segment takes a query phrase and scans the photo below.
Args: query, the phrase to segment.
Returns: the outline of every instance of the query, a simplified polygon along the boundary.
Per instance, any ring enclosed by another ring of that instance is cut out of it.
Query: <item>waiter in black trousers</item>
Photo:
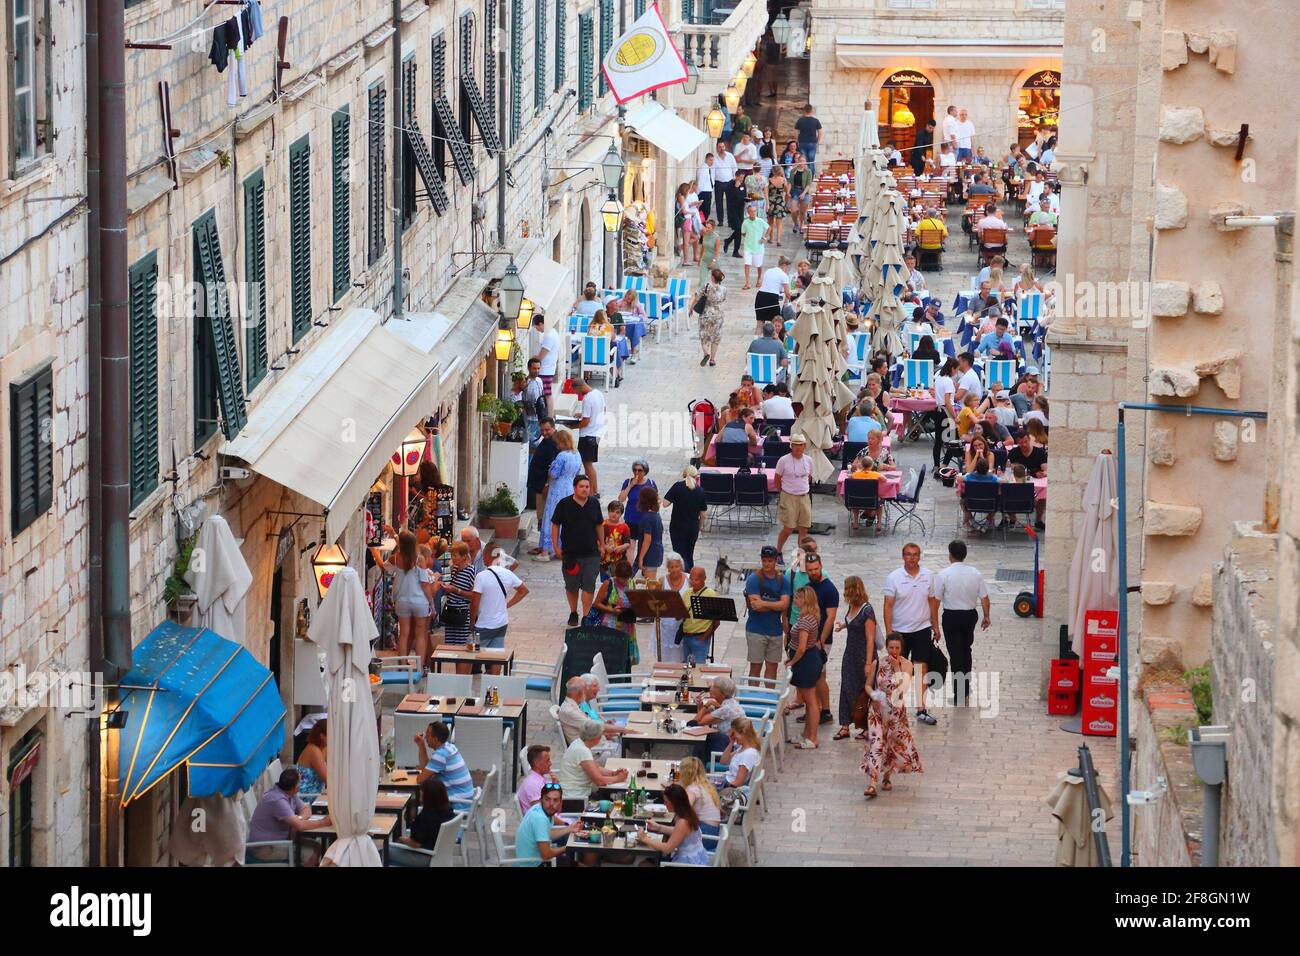
[[[933,119],[929,119],[924,128],[916,132],[914,146],[908,158],[909,163],[915,173],[918,177],[924,172],[926,155],[927,151],[933,147],[934,141],[935,124]]]
[[[941,630],[948,650],[955,706],[965,706],[970,700],[970,678],[973,672],[972,649],[978,619],[977,605],[982,606],[983,616],[981,630],[987,630],[990,625],[990,598],[983,576],[977,569],[964,563],[967,555],[966,543],[956,539],[948,545],[950,564],[934,578],[931,605],[941,610]],[[936,643],[940,635],[935,634]]]
[[[744,220],[745,202],[744,180],[746,173],[738,171],[734,180],[728,184],[725,194],[727,209],[727,220],[732,232],[723,243],[723,250],[732,248],[732,257],[741,258],[741,227]]]

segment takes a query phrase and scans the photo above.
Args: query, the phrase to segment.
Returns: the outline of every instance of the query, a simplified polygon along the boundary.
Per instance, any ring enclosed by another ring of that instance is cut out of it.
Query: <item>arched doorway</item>
[[[1022,75],[1013,91],[1016,102],[1016,117],[1017,141],[1022,148],[1032,142],[1040,131],[1047,135],[1055,134],[1059,120],[1061,73],[1053,69],[1038,69]]]
[[[904,153],[905,163],[910,161],[909,149],[915,144],[917,131],[925,128],[926,123],[935,118],[935,90],[930,78],[919,70],[908,68],[900,68],[886,73],[879,87],[877,108],[879,140],[882,146],[893,145]]]

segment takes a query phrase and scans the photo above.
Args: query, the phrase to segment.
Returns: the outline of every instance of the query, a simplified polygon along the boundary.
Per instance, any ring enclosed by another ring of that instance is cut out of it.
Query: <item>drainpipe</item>
[[[1118,523],[1119,637],[1118,659],[1120,675],[1120,752],[1121,788],[1124,797],[1122,812],[1122,844],[1121,867],[1131,867],[1131,828],[1128,808],[1130,801],[1130,771],[1128,665],[1128,597],[1127,529],[1125,411],[1179,414],[1185,416],[1200,415],[1267,420],[1267,412],[1201,406],[1148,403],[1119,403],[1117,410],[1116,440],[1117,460]]]
[[[403,209],[403,188],[404,104],[405,100],[402,65],[402,33],[401,0],[392,0],[392,22],[394,33],[392,41],[393,101],[393,219],[394,244],[393,265],[393,316],[397,319],[404,319],[403,290]]]
[[[127,242],[125,65],[124,7],[120,0],[99,0],[98,91],[98,131],[101,168],[99,226],[101,308],[99,410],[100,423],[129,421],[129,343]],[[99,477],[102,515],[103,621],[105,701],[110,710],[117,700],[116,686],[130,668],[132,647],[130,623],[129,542],[130,480],[127,429],[116,427],[101,430],[102,471]],[[119,865],[121,837],[117,752],[120,730],[107,731],[104,842],[109,866]]]
[[[88,453],[89,474],[88,493],[88,642],[87,665],[94,682],[101,683],[104,670],[104,651],[102,621],[103,594],[102,521],[99,481],[102,471],[102,458],[99,369],[101,305],[99,258],[100,167],[98,77],[99,63],[98,3],[90,1],[87,5],[85,57],[87,101],[86,126],[88,216],[87,221],[87,257]],[[101,722],[98,709],[87,715],[88,820],[87,866],[101,866],[101,818],[103,791],[101,759]],[[99,700],[100,689],[93,689],[94,699]]]
[[[1227,725],[1206,725],[1192,728],[1190,746],[1195,771],[1203,786],[1202,841],[1201,866],[1206,867],[1217,867],[1220,836],[1220,822],[1222,787],[1225,778],[1226,764],[1226,748],[1230,733]]]
[[[506,12],[507,0],[498,0],[498,20],[496,41],[498,61],[498,132],[500,148],[497,159],[497,233],[499,247],[504,249],[506,245],[506,202],[507,180],[506,136],[507,132],[506,99],[506,89],[508,78],[506,63]],[[522,64],[511,64],[511,68],[517,70],[522,68]],[[492,25],[488,24],[486,29],[493,29]]]

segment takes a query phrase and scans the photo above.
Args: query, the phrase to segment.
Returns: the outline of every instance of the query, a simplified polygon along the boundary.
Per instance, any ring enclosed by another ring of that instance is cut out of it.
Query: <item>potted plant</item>
[[[500,439],[508,437],[520,415],[519,409],[513,401],[506,399],[498,399],[492,412],[495,431]]]
[[[199,534],[196,532],[181,544],[180,551],[174,564],[172,572],[165,582],[163,596],[168,608],[169,618],[188,627],[197,598],[185,576],[188,570]]]
[[[499,483],[490,496],[480,499],[478,506],[478,522],[480,526],[487,526],[492,528],[497,539],[502,542],[517,539],[520,521],[520,513],[510,489],[505,483]]]

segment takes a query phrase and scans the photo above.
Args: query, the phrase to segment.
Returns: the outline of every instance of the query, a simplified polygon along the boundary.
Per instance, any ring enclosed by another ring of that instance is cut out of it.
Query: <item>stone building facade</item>
[[[87,469],[88,431],[85,23],[81,5],[38,1],[27,6],[30,43],[20,44],[18,30],[5,29],[0,45],[7,63],[31,68],[32,83],[18,88],[8,67],[0,80],[0,373],[0,621],[0,864],[73,865],[82,863],[86,821],[87,721],[78,714],[64,719],[72,701],[40,694],[37,682],[61,672],[70,674],[80,692],[88,666]],[[5,15],[22,16],[11,2]]]
[[[882,127],[881,143],[893,141],[905,150],[926,118],[933,116],[940,131],[948,105],[967,109],[975,129],[974,146],[984,146],[989,156],[1001,155],[1026,132],[1027,113],[1022,113],[1022,92],[1036,94],[1037,102],[1058,101],[1065,2],[1061,0],[811,0],[810,99],[823,126],[823,153],[850,156],[856,151],[858,127],[864,101],[876,103],[880,123],[889,123],[899,102],[906,103],[917,121],[914,129]],[[901,85],[891,101],[881,89]]]

